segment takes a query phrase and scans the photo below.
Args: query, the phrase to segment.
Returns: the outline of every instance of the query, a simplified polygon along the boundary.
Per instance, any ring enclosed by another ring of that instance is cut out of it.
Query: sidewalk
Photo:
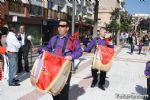
[[[118,53],[113,61],[112,67],[110,71],[107,74],[106,82],[105,86],[106,90],[104,91],[100,90],[97,86],[93,88],[90,87],[92,79],[91,74],[91,66],[93,54],[89,53],[85,53],[80,59],[75,61],[75,66],[79,65],[76,73],[72,75],[70,87],[70,97],[69,95],[70,100],[121,100],[119,99],[123,100],[125,99],[121,99],[122,94],[128,95],[143,96],[146,94],[146,79],[144,76],[145,62],[150,59],[149,55],[139,55],[135,53],[132,55],[126,52],[130,51],[126,48],[120,49],[119,47],[115,47],[115,51],[119,52]],[[30,80],[27,76],[30,74],[24,73],[22,77],[24,78],[21,83],[21,86],[17,87],[11,87],[7,86],[7,82],[6,81],[0,82],[0,100],[52,100],[52,98],[50,94],[43,94],[39,92],[31,85]],[[126,100],[134,100],[132,99],[134,98],[129,98]],[[141,100],[143,99],[133,99],[135,100]]]

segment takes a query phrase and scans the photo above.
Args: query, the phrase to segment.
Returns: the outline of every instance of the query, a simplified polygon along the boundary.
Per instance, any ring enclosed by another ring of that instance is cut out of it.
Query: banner
[[[108,71],[111,67],[112,60],[114,55],[114,48],[112,48],[105,46],[99,45],[96,50],[93,61],[93,65],[92,68],[95,69],[101,70],[104,71]]]

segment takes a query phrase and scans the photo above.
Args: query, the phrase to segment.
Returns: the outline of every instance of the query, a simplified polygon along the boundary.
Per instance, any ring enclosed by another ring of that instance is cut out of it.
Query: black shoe
[[[24,71],[19,71],[16,73],[20,73]]]
[[[9,86],[20,86],[20,84],[15,82],[11,83],[9,83]]]
[[[19,82],[21,80],[15,79],[13,79],[13,82]]]
[[[93,81],[91,85],[92,88],[95,87],[96,83],[98,82],[94,81]]]
[[[99,88],[105,91],[105,89],[103,85],[98,85]]]
[[[18,72],[19,73],[23,72],[23,69],[19,69]]]

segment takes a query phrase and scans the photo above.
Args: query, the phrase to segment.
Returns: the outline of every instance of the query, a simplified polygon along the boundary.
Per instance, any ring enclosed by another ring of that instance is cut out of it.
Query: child
[[[139,50],[139,54],[141,54],[141,50],[142,50],[143,43],[141,39],[139,39],[139,46],[138,44]]]
[[[146,64],[146,68],[144,72],[145,75],[147,79],[147,88],[148,100],[150,100],[150,62],[149,60]]]

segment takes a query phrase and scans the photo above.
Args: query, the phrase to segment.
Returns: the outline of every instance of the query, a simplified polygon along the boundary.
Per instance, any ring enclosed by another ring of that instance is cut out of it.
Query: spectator
[[[22,24],[19,28],[19,33],[17,35],[19,36],[17,36],[19,41],[21,42],[21,48],[19,49],[18,56],[18,73],[22,72],[23,70],[22,59],[23,57],[24,63],[24,67],[26,72],[29,72],[30,68],[29,69],[28,56],[29,50],[31,46],[31,43],[29,39],[27,38],[29,34],[25,32],[25,28]]]
[[[19,85],[19,80],[15,78],[17,71],[18,56],[18,52],[21,45],[17,39],[15,32],[15,29],[13,28],[12,27],[6,38],[7,48],[6,46],[7,53],[9,64],[9,76],[8,85],[11,86],[19,86],[20,84]]]

